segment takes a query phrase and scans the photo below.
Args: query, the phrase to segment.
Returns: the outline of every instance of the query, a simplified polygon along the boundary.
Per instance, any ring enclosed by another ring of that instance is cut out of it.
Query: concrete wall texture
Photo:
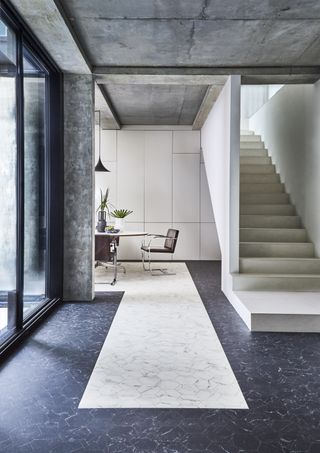
[[[64,79],[64,149],[65,156],[64,163],[64,190],[65,194],[64,203],[64,300],[93,300],[93,244],[94,176],[93,172],[94,160],[94,135],[93,131],[94,125],[94,90],[92,76],[65,74]]]
[[[320,212],[319,208],[320,174],[320,82],[313,85],[286,85],[273,97],[254,115],[249,119],[249,127],[262,137],[277,169],[283,182],[308,232],[310,239],[314,242],[317,255],[320,256]]]

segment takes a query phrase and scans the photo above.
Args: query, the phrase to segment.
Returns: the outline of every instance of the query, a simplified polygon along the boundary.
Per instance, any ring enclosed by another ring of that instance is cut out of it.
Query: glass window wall
[[[17,14],[6,0],[0,2],[0,355],[23,333],[25,328],[39,318],[62,297],[63,221],[62,211],[63,205],[62,101],[60,72],[54,63],[23,25]]]
[[[24,47],[23,68],[24,108],[24,295],[23,299],[24,305],[24,316],[44,301],[46,297],[45,273],[46,259],[46,209],[45,176],[46,136],[45,132],[46,74],[32,57],[31,53]]]
[[[16,119],[17,115],[16,106],[16,42],[15,35],[8,25],[2,20],[0,20],[0,332],[6,332],[8,325],[8,304],[9,294],[16,289],[16,238],[17,210],[16,187],[17,149],[17,126]]]

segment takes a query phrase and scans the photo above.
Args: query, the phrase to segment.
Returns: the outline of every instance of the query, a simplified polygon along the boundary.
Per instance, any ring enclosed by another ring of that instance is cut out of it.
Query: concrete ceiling
[[[195,77],[189,77],[189,83],[178,82],[169,77],[168,70],[174,68],[224,68],[221,73],[226,75],[231,68],[245,68],[240,73],[246,75],[247,68],[318,66],[320,62],[320,0],[137,0],[133,1],[123,0],[60,0],[60,5],[97,75],[118,115],[120,122],[125,125],[138,124],[169,124],[192,125],[197,128],[201,127],[222,85],[205,81],[193,83]],[[309,75],[292,76],[292,69],[287,70],[291,82],[309,80]],[[123,70],[101,78],[105,70],[119,67]],[[146,77],[150,68],[159,69],[159,74],[153,73],[153,79]],[[259,83],[259,78],[265,76],[254,73],[253,83]],[[144,69],[128,74],[129,68]],[[208,95],[208,85],[215,90]],[[273,79],[284,81],[282,75]],[[313,74],[312,81],[319,77]]]
[[[11,0],[43,44],[65,72],[93,73],[101,89],[98,93],[96,108],[101,110],[106,127],[118,128],[123,124],[168,124],[193,125],[194,129],[201,127],[222,87],[228,74],[241,74],[245,83],[312,83],[320,77],[320,0],[75,0]]]
[[[320,0],[162,0],[94,0],[61,0],[61,4],[89,59],[94,66],[227,66],[320,65]]]
[[[151,84],[146,85],[140,84],[133,85],[115,84],[109,84],[104,86],[109,98],[116,109],[118,115],[121,123],[125,125],[192,125],[205,95],[207,90],[207,86],[196,85],[196,86],[171,85],[163,84],[159,85]]]

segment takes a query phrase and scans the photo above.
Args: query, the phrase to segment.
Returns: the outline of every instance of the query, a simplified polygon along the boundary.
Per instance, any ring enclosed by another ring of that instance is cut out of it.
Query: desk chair
[[[158,275],[160,274],[153,274],[154,271],[160,271],[161,273],[160,275],[175,275],[174,273],[170,273],[164,268],[155,269],[151,269],[151,253],[167,253],[172,255],[174,254],[179,234],[179,230],[172,229],[168,229],[167,235],[148,234],[149,240],[147,243],[143,242],[141,246],[141,250],[142,258],[143,269],[152,273],[152,275]],[[162,247],[157,247],[152,243],[156,240],[161,238],[165,239],[164,243]],[[145,252],[148,256],[148,265],[146,268],[145,259]]]

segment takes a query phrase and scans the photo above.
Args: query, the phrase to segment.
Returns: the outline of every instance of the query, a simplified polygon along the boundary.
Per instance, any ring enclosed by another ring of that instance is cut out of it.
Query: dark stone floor
[[[100,453],[105,452],[142,453],[182,453],[186,452],[239,453],[257,452],[262,453],[320,453],[320,334],[286,334],[250,333],[220,290],[220,267],[218,262],[189,262],[188,266],[249,406],[249,410],[172,410],[164,409],[132,410],[118,409],[76,410],[83,392],[120,301],[123,293],[111,293],[100,295],[94,303],[72,303],[61,305],[0,368],[0,453],[73,453],[77,452]]]

